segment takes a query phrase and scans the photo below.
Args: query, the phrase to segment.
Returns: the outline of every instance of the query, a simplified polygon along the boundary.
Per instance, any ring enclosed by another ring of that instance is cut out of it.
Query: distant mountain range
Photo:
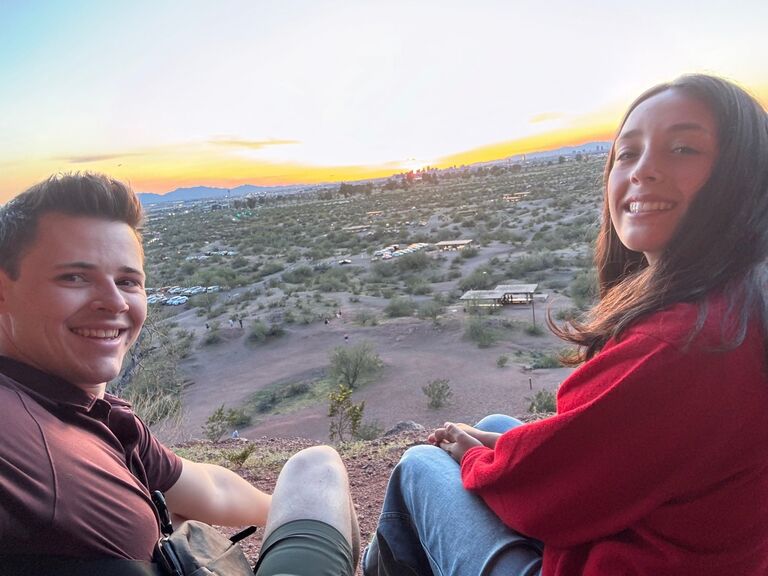
[[[261,195],[290,194],[300,190],[316,187],[316,185],[298,185],[268,187],[251,185],[242,185],[231,189],[216,187],[202,186],[183,188],[179,188],[165,194],[147,193],[139,193],[138,197],[143,205],[150,205],[159,203],[208,199],[225,199],[229,197],[240,197],[248,195]]]
[[[311,189],[323,186],[323,184],[311,185],[294,185],[266,187],[245,184],[231,189],[216,187],[202,186],[183,188],[179,188],[165,194],[147,193],[139,193],[138,197],[143,205],[151,205],[161,203],[207,199],[225,199],[229,197],[240,197],[250,195],[277,195],[290,194],[303,190]],[[580,153],[592,154],[608,152],[611,142],[592,142],[579,145],[562,147],[558,149],[524,154],[525,160],[543,159],[560,156],[568,156]],[[522,161],[523,155],[517,155],[501,160],[478,163],[484,165],[512,161]]]
[[[607,153],[610,149],[612,143],[608,141],[602,142],[591,142],[578,145],[562,147],[557,149],[530,153],[524,155],[526,160],[541,159],[553,157],[574,155],[580,153],[584,154]],[[508,158],[511,160],[522,159],[523,155],[518,155]]]

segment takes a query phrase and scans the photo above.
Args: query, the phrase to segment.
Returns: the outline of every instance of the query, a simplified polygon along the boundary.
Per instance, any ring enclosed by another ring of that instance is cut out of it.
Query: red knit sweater
[[[544,542],[543,576],[712,575],[766,576],[768,570],[768,378],[761,329],[753,323],[742,345],[731,351],[713,351],[721,340],[720,320],[725,312],[721,301],[713,300],[706,325],[687,348],[685,343],[695,322],[697,307],[685,303],[651,316],[631,328],[619,342],[613,341],[564,381],[558,393],[558,415],[513,429],[498,440],[495,450],[479,447],[467,451],[461,464],[464,487],[477,493],[508,526]]]

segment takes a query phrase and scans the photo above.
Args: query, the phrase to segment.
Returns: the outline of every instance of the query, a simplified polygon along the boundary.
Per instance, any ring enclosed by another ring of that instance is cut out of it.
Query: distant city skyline
[[[235,187],[244,184],[264,186],[348,181],[378,177],[428,166],[442,168],[611,138],[622,111],[644,88],[689,72],[717,73],[741,84],[768,106],[768,74],[759,55],[768,53],[768,38],[762,29],[768,18],[768,3],[756,0],[725,3],[705,0],[694,4],[650,0],[633,5],[602,0],[590,3],[483,0],[471,3],[459,0],[264,0],[100,2],[94,0],[40,1],[0,0],[0,203],[56,171],[99,170],[129,182],[137,192],[163,193],[185,186]]]

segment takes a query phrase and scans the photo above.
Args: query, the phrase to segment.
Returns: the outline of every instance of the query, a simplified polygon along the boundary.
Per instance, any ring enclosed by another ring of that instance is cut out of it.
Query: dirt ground
[[[289,327],[285,336],[263,345],[250,345],[239,326],[221,328],[224,343],[198,348],[183,368],[194,382],[184,393],[184,419],[176,438],[165,438],[170,441],[186,440],[202,436],[201,426],[218,405],[237,408],[254,392],[277,382],[294,382],[322,377],[329,364],[329,354],[336,347],[369,341],[381,357],[384,367],[374,380],[353,393],[353,402],[366,401],[364,422],[375,423],[385,431],[403,420],[413,420],[428,428],[449,420],[473,422],[490,413],[525,414],[528,404],[525,399],[541,389],[553,390],[570,373],[569,369],[528,370],[516,360],[515,351],[556,351],[563,345],[545,329],[542,336],[530,336],[521,331],[489,348],[481,349],[463,337],[465,314],[460,306],[449,307],[438,325],[415,318],[382,319],[378,326],[359,326],[351,321],[357,308],[371,308],[370,302],[342,305],[342,317],[328,323]],[[319,403],[296,411],[271,415],[238,433],[244,438],[275,437],[301,437],[316,441],[328,441],[327,403]],[[452,403],[438,410],[429,409],[421,387],[436,378],[447,378],[453,392]],[[507,306],[497,317],[526,322],[531,322],[531,308]],[[537,324],[542,325],[547,304],[555,309],[568,303],[555,297],[548,304],[537,303]],[[509,363],[502,369],[495,363],[501,354],[509,355]]]

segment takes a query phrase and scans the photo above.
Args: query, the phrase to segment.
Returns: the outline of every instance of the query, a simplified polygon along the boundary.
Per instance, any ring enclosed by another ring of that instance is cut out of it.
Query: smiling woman
[[[616,161],[610,171],[607,184],[608,204],[612,223],[623,245],[635,252],[642,252],[650,263],[655,262],[666,247],[691,202],[709,177],[717,156],[718,140],[716,122],[708,106],[701,101],[677,90],[673,89],[660,93],[641,103],[628,117],[616,141],[615,150]]]
[[[606,164],[603,216],[595,258],[602,298],[586,320],[550,327],[564,339],[581,347],[577,356],[562,359],[580,367],[558,388],[557,415],[528,425],[502,415],[489,416],[474,427],[448,422],[427,437],[433,445],[409,448],[392,474],[375,538],[363,560],[365,576],[384,573],[534,576],[629,574],[765,575],[768,571],[768,525],[763,508],[753,506],[768,496],[768,290],[768,114],[742,89],[719,78],[696,75],[652,88],[630,105]]]

